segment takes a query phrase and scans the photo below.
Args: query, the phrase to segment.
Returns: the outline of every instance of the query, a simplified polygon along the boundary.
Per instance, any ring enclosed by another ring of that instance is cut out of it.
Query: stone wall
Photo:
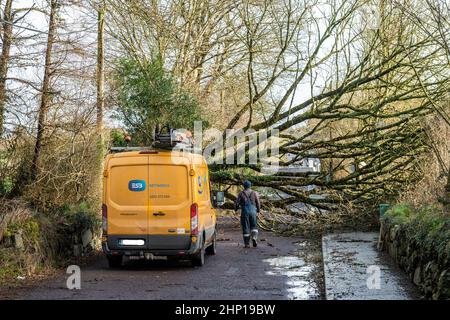
[[[431,249],[426,249],[423,244],[416,242],[411,235],[411,231],[407,224],[395,224],[390,218],[382,218],[381,221],[379,248],[387,252],[409,276],[411,280],[419,287],[425,299],[450,299],[450,244],[446,244],[446,249],[443,254],[439,254]]]

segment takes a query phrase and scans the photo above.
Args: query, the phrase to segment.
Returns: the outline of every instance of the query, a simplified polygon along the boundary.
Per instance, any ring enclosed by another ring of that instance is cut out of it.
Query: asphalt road
[[[189,262],[145,261],[129,261],[120,269],[109,269],[105,258],[101,255],[90,264],[81,268],[81,290],[69,290],[66,286],[67,274],[63,273],[55,278],[42,282],[37,286],[18,291],[15,295],[15,299],[218,299],[249,299],[262,300],[285,299],[320,299],[321,295],[316,277],[318,268],[321,268],[320,261],[305,263],[304,254],[307,247],[306,239],[281,237],[267,232],[260,232],[260,242],[257,248],[245,249],[237,221],[230,218],[220,220],[218,240],[218,253],[214,256],[207,256],[205,265],[201,267],[192,267]]]

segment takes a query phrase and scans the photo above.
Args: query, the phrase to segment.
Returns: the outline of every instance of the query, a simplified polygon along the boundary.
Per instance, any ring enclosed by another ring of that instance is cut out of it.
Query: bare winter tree
[[[182,88],[196,95],[201,103],[204,115],[214,127],[224,132],[228,129],[279,131],[280,169],[277,174],[267,174],[263,165],[237,164],[214,165],[212,177],[234,198],[234,188],[245,176],[271,198],[264,206],[291,210],[294,204],[301,202],[318,212],[343,207],[374,205],[396,196],[401,188],[419,177],[417,166],[423,154],[431,149],[425,120],[435,114],[447,115],[446,104],[442,103],[448,95],[449,79],[448,48],[447,16],[444,6],[433,2],[380,1],[375,4],[365,0],[343,1],[286,0],[258,1],[152,1],[148,0],[116,1],[92,1],[87,6],[78,1],[61,3],[50,0],[49,30],[33,33],[32,40],[46,35],[43,81],[14,75],[15,83],[20,83],[39,98],[39,112],[30,108],[33,100],[21,101],[18,93],[14,108],[18,119],[29,119],[26,128],[27,136],[37,136],[32,159],[32,176],[48,185],[63,181],[59,170],[52,170],[46,162],[71,173],[70,181],[74,182],[75,194],[82,194],[86,173],[80,164],[90,143],[91,131],[103,137],[105,101],[115,101],[104,92],[118,57],[129,57],[143,64],[158,56]],[[306,158],[313,158],[322,163],[322,171],[314,174],[283,170]],[[76,27],[67,23],[74,11],[86,12],[84,25]],[[20,59],[6,60],[30,66],[38,53],[20,52]],[[30,125],[37,119],[37,131]],[[102,152],[95,152],[101,162]],[[9,25],[3,24],[3,35]],[[86,147],[77,149],[80,142]]]
[[[45,56],[44,76],[43,79],[41,95],[41,101],[38,114],[38,122],[36,142],[34,150],[34,153],[31,170],[31,180],[35,179],[38,172],[42,144],[45,132],[45,124],[48,110],[52,101],[51,80],[54,71],[54,65],[52,61],[53,47],[55,41],[57,24],[57,17],[60,4],[59,0],[50,0],[50,15],[48,31],[47,46]]]
[[[223,1],[219,4],[214,1],[111,1],[108,31],[116,40],[120,52],[141,61],[151,58],[156,50],[181,84],[190,88],[204,99],[205,109],[216,115],[220,111],[219,129],[228,129],[279,130],[281,134],[281,167],[293,165],[301,159],[310,157],[320,159],[326,170],[314,175],[304,173],[263,176],[261,166],[219,165],[213,177],[222,184],[231,186],[240,183],[244,176],[253,180],[255,185],[284,196],[265,205],[288,209],[293,203],[302,202],[320,209],[333,209],[340,204],[365,205],[387,200],[397,194],[402,187],[417,178],[416,164],[419,156],[427,149],[426,134],[421,124],[424,118],[436,111],[432,101],[442,100],[449,88],[449,67],[441,62],[447,58],[446,51],[436,43],[437,31],[432,37],[422,32],[409,18],[405,7],[409,2],[380,1],[375,7],[370,1],[248,1],[240,3]]]
[[[433,39],[436,45],[442,48],[446,53],[446,58],[441,62],[450,66],[450,6],[448,2],[443,1],[425,0],[420,10],[405,6],[401,7],[408,15],[409,19],[415,24],[422,33]],[[431,103],[438,116],[450,127],[450,103],[449,88],[447,95],[444,99],[434,100],[428,92],[431,89],[423,88],[423,89]],[[450,204],[450,162],[446,165],[440,160],[441,168],[444,172],[447,171],[447,181],[445,189],[445,194],[442,200],[448,207]],[[435,152],[437,159],[443,158],[439,153]],[[438,149],[433,145],[433,152]]]

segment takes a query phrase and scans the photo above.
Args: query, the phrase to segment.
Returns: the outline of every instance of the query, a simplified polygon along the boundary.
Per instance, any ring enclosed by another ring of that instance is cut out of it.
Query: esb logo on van
[[[128,184],[128,189],[131,191],[139,192],[140,191],[144,191],[146,188],[146,182],[143,180],[130,180]]]

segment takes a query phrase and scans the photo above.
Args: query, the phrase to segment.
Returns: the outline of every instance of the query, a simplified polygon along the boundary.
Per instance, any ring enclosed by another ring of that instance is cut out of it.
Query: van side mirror
[[[213,207],[218,208],[216,207],[221,207],[225,202],[225,194],[223,191],[219,191],[215,192],[213,190],[212,195],[212,201]]]
[[[224,205],[225,203],[225,193],[221,191],[218,191],[216,194],[216,203],[218,207],[220,207]]]

